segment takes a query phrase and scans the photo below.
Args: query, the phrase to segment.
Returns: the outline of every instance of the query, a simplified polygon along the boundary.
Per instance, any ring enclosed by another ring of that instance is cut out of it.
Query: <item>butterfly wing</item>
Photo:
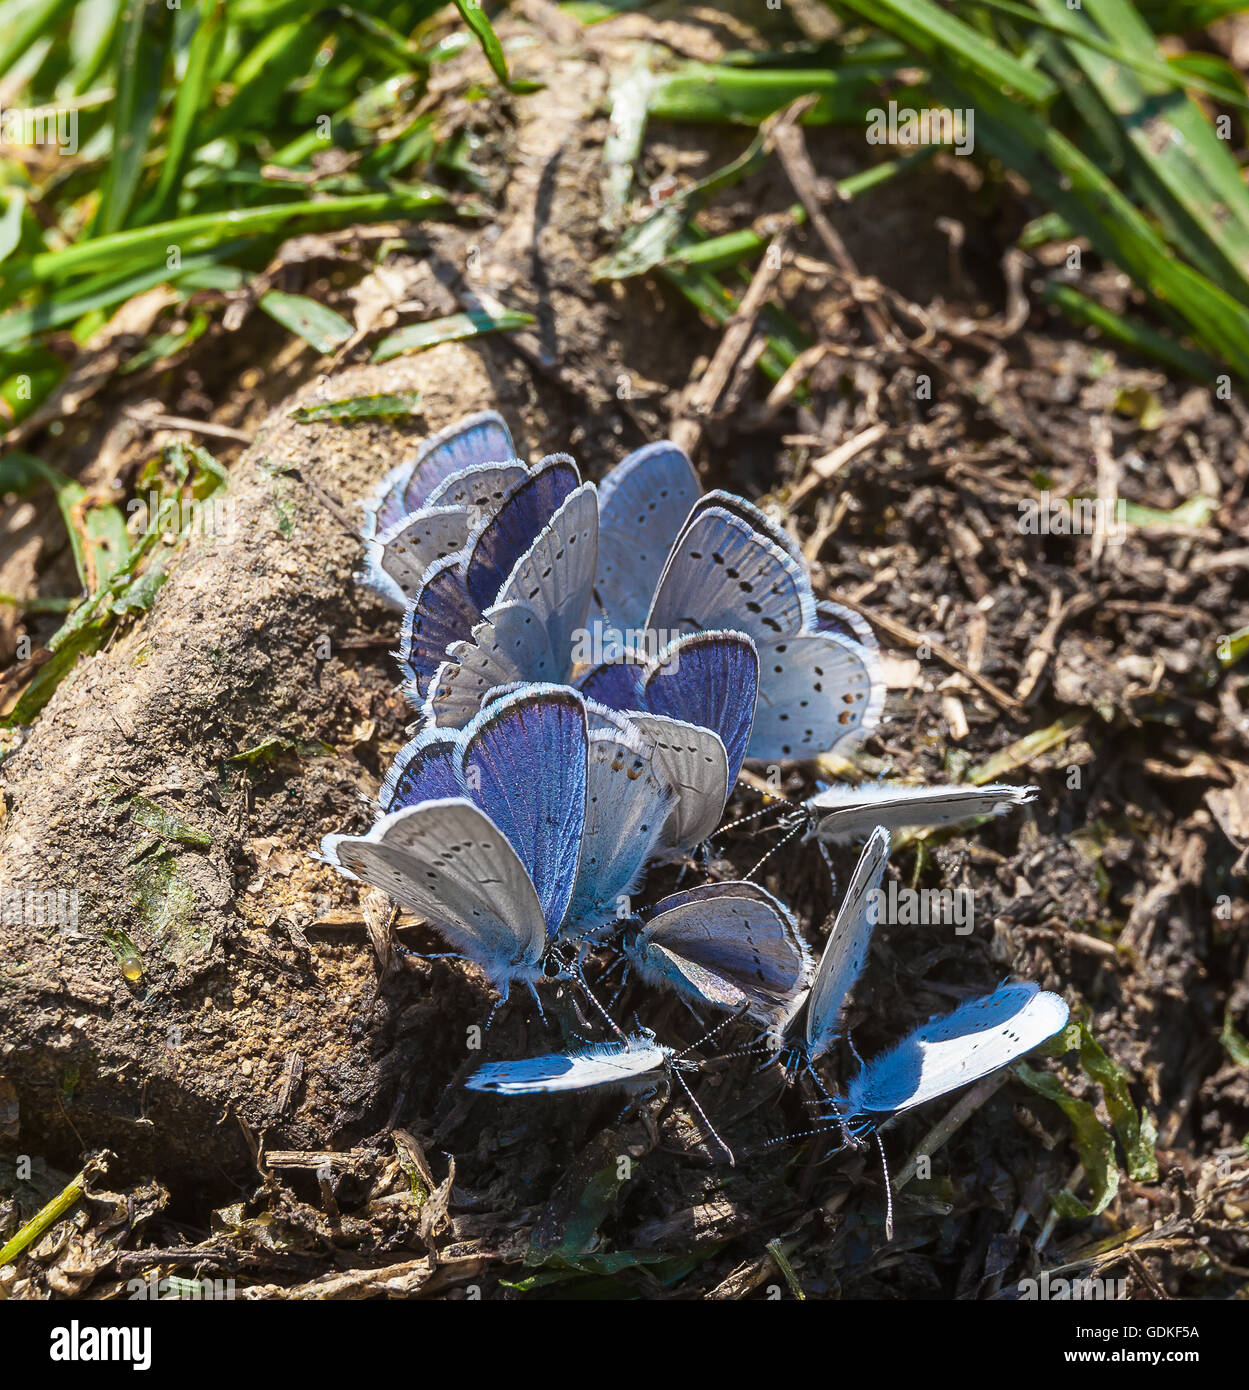
[[[615,710],[634,710],[643,708],[642,684],[645,667],[640,659],[626,657],[620,660],[606,662],[593,666],[577,679],[577,685],[587,697]]]
[[[602,1044],[567,1054],[557,1053],[527,1059],[484,1064],[464,1082],[468,1089],[510,1096],[572,1091],[604,1087],[634,1087],[648,1085],[667,1064],[672,1052],[644,1034],[627,1039],[625,1044]]]
[[[564,501],[581,483],[574,461],[568,455],[554,455],[544,459],[509,490],[496,511],[481,521],[468,539],[464,569],[467,589],[481,612],[497,601],[501,589],[519,559],[524,555]]]
[[[673,791],[654,773],[644,741],[633,732],[597,730],[590,735],[587,771],[586,812],[576,884],[565,922],[565,932],[583,935],[618,919],[620,903],[632,894],[657,847],[674,801]]]
[[[585,630],[592,594],[598,539],[598,510],[594,484],[585,484],[571,492],[515,565],[499,592],[497,603],[521,602],[536,614],[546,634],[552,668],[560,673],[554,679],[563,679],[570,672],[574,633]]]
[[[426,571],[414,600],[406,607],[399,648],[395,655],[406,679],[405,690],[412,702],[419,706],[426,693],[429,682],[455,643],[469,639],[481,616],[467,591],[458,556],[449,556],[433,565]]]
[[[816,629],[820,631],[833,632],[865,649],[875,658],[879,657],[879,643],[869,623],[857,612],[836,602],[826,600],[817,603]]]
[[[729,792],[728,761],[721,738],[710,729],[669,717],[634,712],[629,717],[649,747],[651,763],[657,775],[677,796],[664,828],[663,840],[666,845],[677,848],[690,848],[705,841],[718,826]]]
[[[815,618],[815,604],[806,570],[792,556],[731,510],[702,501],[693,510],[666,563],[645,625],[653,631],[688,632],[722,630],[744,631],[760,644],[799,632]]]
[[[747,758],[759,761],[812,758],[835,748],[845,752],[879,725],[886,689],[878,665],[863,648],[831,632],[806,632],[759,644],[759,689]]]
[[[728,763],[728,788],[734,785],[751,739],[759,677],[759,661],[754,642],[744,633],[719,631],[694,634],[674,641],[648,665],[643,682],[643,709],[704,727],[717,733],[724,747]]]
[[[434,491],[451,476],[475,465],[516,461],[516,453],[510,432],[501,416],[491,410],[472,414],[428,437],[415,455],[402,497],[403,511],[413,511],[426,504]]]
[[[382,889],[396,902],[430,921],[458,951],[479,964],[496,985],[537,974],[548,940],[543,908],[531,879],[507,836],[479,808],[464,798],[420,803],[383,816],[366,836],[333,835],[321,842],[325,858],[348,875]]]
[[[666,440],[644,446],[628,455],[606,475],[599,487],[599,538],[596,594],[609,620],[621,631],[642,626],[671,547],[700,492],[696,473],[686,453]]]
[[[554,666],[545,630],[534,611],[524,604],[512,603],[492,607],[473,628],[468,640],[451,643],[442,662],[428,682],[423,709],[426,717],[439,726],[455,728],[467,725],[480,711],[491,692],[506,686],[558,681],[563,673]]]
[[[532,686],[490,704],[464,732],[459,777],[474,802],[505,835],[529,873],[553,938],[566,913],[576,880],[586,805],[588,732],[584,703],[575,690],[554,686]]]
[[[840,843],[863,833],[878,824],[892,831],[902,828],[952,825],[996,815],[1031,802],[1037,794],[1037,787],[988,784],[981,786],[909,786],[879,781],[855,787],[833,785],[805,802],[814,819],[814,833],[825,843]]]
[[[792,915],[780,901],[757,885],[747,882],[721,882],[670,895],[655,906],[639,936],[640,971],[646,975],[646,956],[657,948],[678,962],[690,994],[695,992],[707,1002],[731,1008],[740,999],[765,1012],[791,1006],[805,984],[807,956]],[[720,987],[719,996],[702,991],[697,971],[711,975]]]
[[[369,544],[369,564],[375,563],[394,583],[404,596],[405,602],[416,597],[425,573],[435,562],[459,551],[466,542],[470,527],[470,514],[466,508],[455,506],[431,506],[406,515]]]
[[[464,797],[465,790],[459,781],[457,772],[460,749],[459,735],[439,729],[424,728],[396,754],[376,799],[383,812],[390,812],[425,801]]]
[[[879,888],[889,854],[890,840],[886,830],[878,828],[870,837],[860,856],[826,942],[810,992],[791,1026],[791,1032],[801,1028],[806,1054],[811,1060],[826,1052],[838,1035],[840,1019],[847,996],[865,965],[877,914],[875,894]]]
[[[366,518],[364,532],[366,539],[378,535],[399,521],[403,516],[424,506],[437,486],[453,473],[477,464],[514,459],[515,452],[510,433],[505,423],[496,412],[487,411],[474,414],[428,437],[413,457],[391,469],[365,502]]]
[[[426,504],[427,507],[448,506],[467,508],[474,513],[474,523],[496,511],[512,488],[524,478],[528,471],[523,463],[517,461],[505,463],[481,463],[462,469],[448,477],[432,491]]]
[[[979,1079],[1018,1059],[1060,1031],[1068,1021],[1068,1007],[1059,995],[1040,991],[1034,983],[1017,983],[1001,987],[989,995],[969,1001],[952,1012],[923,1024],[895,1047],[870,1060],[850,1082],[844,1103],[846,1115],[866,1116],[904,1111]]]

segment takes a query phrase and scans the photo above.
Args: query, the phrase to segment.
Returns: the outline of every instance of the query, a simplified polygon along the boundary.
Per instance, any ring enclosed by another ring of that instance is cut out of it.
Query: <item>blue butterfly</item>
[[[733,1153],[716,1132],[681,1074],[698,1069],[698,1062],[656,1041],[654,1033],[644,1028],[634,1034],[615,1041],[590,1044],[568,1053],[555,1053],[519,1060],[488,1063],[477,1069],[464,1083],[467,1089],[511,1097],[579,1091],[624,1091],[639,1099],[658,1091],[670,1077],[675,1078],[712,1137],[734,1165]]]
[[[487,411],[471,415],[425,440],[415,455],[391,470],[365,502],[366,582],[396,607],[403,606],[426,566],[462,547],[477,519],[498,505],[506,491],[529,471],[517,457],[509,430],[498,413]]]
[[[491,702],[464,731],[422,730],[399,755],[379,794],[383,814],[366,836],[334,835],[323,841],[323,856],[346,874],[383,889],[399,904],[426,918],[504,994],[513,980],[531,985],[542,976],[554,942],[562,935],[575,939],[628,915],[627,902],[659,844],[676,795],[650,768],[645,745],[621,719],[616,727],[591,729],[585,699],[569,687],[529,686]]]
[[[814,1076],[811,1064],[830,1049],[841,1033],[841,1019],[848,994],[862,972],[879,912],[878,893],[890,851],[890,837],[885,828],[877,827],[868,838],[831,927],[810,988],[780,1029],[778,1051],[786,1057],[791,1075],[800,1066]]]
[[[745,500],[724,492],[709,492],[695,504],[666,562],[647,617],[647,629],[684,632],[729,629],[747,633],[756,645],[759,661],[759,692],[747,759],[761,761],[807,758],[835,749],[848,751],[879,723],[885,697],[877,644],[860,618],[833,604],[816,604],[803,555],[785,531]]]
[[[957,825],[1002,813],[1033,801],[1039,789],[1033,786],[1013,786],[1006,784],[915,786],[886,782],[869,782],[857,786],[829,785],[804,802],[794,815],[809,826],[809,835],[826,844],[839,844],[856,838],[878,824],[890,829]]]
[[[806,984],[809,962],[808,953],[791,912],[781,901],[756,884],[742,881],[711,883],[665,897],[641,918],[638,926],[626,929],[623,950],[631,966],[646,983],[672,990],[690,1000],[732,1010],[743,1009],[765,1022],[774,1022],[778,1012],[788,1012]]]
[[[1005,984],[989,995],[969,1000],[951,1012],[928,1021],[890,1049],[866,1062],[834,1103],[841,1117],[861,1121],[851,1131],[857,1135],[877,1126],[883,1116],[901,1113],[980,1079],[1022,1057],[1062,1030],[1070,1016],[1067,1004],[1059,995],[1042,991],[1032,982]]]
[[[521,1060],[487,1063],[476,1070],[464,1083],[467,1089],[511,1096],[561,1092],[590,1089],[621,1089],[636,1092],[654,1089],[659,1084],[675,1056],[673,1049],[656,1042],[653,1033],[644,1030],[618,1041],[592,1044],[571,1053],[554,1053]]]
[[[631,723],[658,745],[657,760],[663,766],[679,761],[682,767],[668,766],[669,782],[682,793],[677,823],[667,841],[684,848],[700,843],[714,831],[738,776],[751,734],[758,682],[758,661],[752,639],[739,632],[704,632],[677,639],[649,661],[622,660],[592,667],[578,683],[583,694],[600,704],[627,712]],[[709,749],[701,761],[694,757],[694,781],[681,781],[690,756],[690,741],[706,741],[702,731],[711,731],[724,751],[724,781],[719,780],[719,758]]]

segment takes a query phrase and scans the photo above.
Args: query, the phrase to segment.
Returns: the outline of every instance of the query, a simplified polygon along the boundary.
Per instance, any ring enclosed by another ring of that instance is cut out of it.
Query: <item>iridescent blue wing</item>
[[[459,778],[473,801],[508,838],[532,878],[552,937],[563,922],[575,885],[586,805],[588,731],[584,704],[578,693],[566,687],[534,686],[489,704],[464,732]]]
[[[424,728],[397,753],[376,799],[384,812],[393,811],[425,801],[465,797],[465,790],[457,777],[460,748],[459,734],[438,729]]]
[[[481,615],[467,592],[458,556],[449,556],[427,569],[415,598],[406,608],[397,658],[407,683],[406,692],[415,705],[421,703],[430,679],[444,660],[451,645],[469,638]]]
[[[667,556],[700,491],[695,469],[686,454],[667,440],[644,446],[625,457],[604,477],[599,488],[599,543],[596,588],[598,599],[610,622],[622,631],[643,626]]]
[[[729,788],[734,786],[750,741],[759,682],[759,662],[754,642],[742,632],[707,632],[687,636],[669,645],[648,665],[643,682],[643,709],[712,729],[722,741],[728,761]]]
[[[581,483],[574,461],[566,455],[554,455],[542,460],[532,471],[510,489],[496,511],[475,529],[466,546],[465,578],[468,591],[481,611],[495,603],[502,587],[519,559],[524,555],[564,501]]]

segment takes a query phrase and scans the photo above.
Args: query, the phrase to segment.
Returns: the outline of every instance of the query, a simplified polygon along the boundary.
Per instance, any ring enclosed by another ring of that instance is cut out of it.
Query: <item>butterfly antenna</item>
[[[834,1126],[823,1126],[785,1135],[764,1142],[763,1148],[768,1148],[806,1138],[824,1134],[831,1132]]]
[[[672,1073],[685,1093],[691,1105],[701,1120],[708,1134],[712,1137],[727,1156],[729,1165],[735,1167],[735,1158],[732,1151],[714,1127],[695,1097],[692,1090],[681,1075],[679,1070],[674,1069]]]
[[[758,1044],[751,1046],[717,1054],[717,1060],[724,1060],[756,1055],[767,1053],[771,1059],[777,1055],[777,1049],[766,1044]]]
[[[874,1130],[873,1133],[880,1155],[885,1184],[887,1201],[886,1210],[886,1241],[893,1241],[893,1213],[892,1190],[884,1145],[878,1130]]]
[[[777,812],[782,806],[795,807],[795,803],[777,793],[767,793],[778,801],[780,805],[765,806],[761,809],[721,826],[715,831],[715,835],[719,836],[740,826],[754,821],[766,815]],[[703,843],[710,843],[710,837]]]
[[[675,1055],[675,1060],[684,1057],[686,1053],[699,1048],[727,1026],[740,1018],[745,1009],[743,1008],[730,1015],[721,1022],[713,1027],[692,1043]]]
[[[799,824],[766,852],[750,871],[744,877],[744,881],[751,881],[753,877],[771,857],[798,834],[803,827]]]

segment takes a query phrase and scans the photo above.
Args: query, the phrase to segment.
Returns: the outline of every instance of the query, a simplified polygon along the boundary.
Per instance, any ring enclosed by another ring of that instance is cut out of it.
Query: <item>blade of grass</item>
[[[237,244],[231,243],[217,252],[187,258],[176,272],[166,269],[163,265],[142,273],[118,279],[109,278],[97,288],[84,287],[71,298],[55,297],[44,300],[31,307],[12,311],[0,317],[0,351],[18,347],[41,332],[75,322],[85,315],[110,308],[162,283],[189,279],[213,266],[221,253],[237,249]]]
[[[873,104],[879,83],[893,76],[899,64],[875,64],[858,68],[825,70],[800,68],[768,70],[698,63],[691,63],[656,79],[649,99],[649,114],[653,119],[686,122],[727,123],[755,126],[802,95],[817,94],[817,104],[802,119],[808,124],[847,123],[864,119],[867,108]]]
[[[66,14],[73,8],[75,0],[43,0],[30,6],[25,12],[7,43],[0,50],[0,77],[4,76],[41,37],[55,31]]]
[[[111,156],[102,184],[97,214],[92,225],[92,235],[105,235],[119,231],[124,225],[141,177],[143,162],[152,134],[152,124],[161,95],[161,76],[168,54],[174,15],[163,0],[128,0],[122,18],[116,95],[111,110],[112,135]]]
[[[470,311],[404,327],[384,338],[375,348],[372,361],[383,362],[406,352],[421,351],[442,343],[463,340],[491,332],[513,330],[531,325],[536,321],[533,315],[515,310],[493,315],[482,311]]]
[[[224,0],[201,0],[197,27],[188,52],[186,69],[178,86],[157,185],[149,206],[144,209],[143,222],[157,220],[172,208],[194,141],[196,126],[209,109],[213,84],[212,73],[224,42],[226,13]]]
[[[888,32],[898,35],[923,52],[932,54],[956,55],[960,66],[988,81],[999,91],[1005,87],[1036,103],[1045,103],[1052,99],[1057,89],[1048,77],[1021,62],[1003,48],[930,0],[842,0],[843,7],[851,10]]]
[[[1198,381],[1209,382],[1217,375],[1218,368],[1212,359],[1189,349],[1138,318],[1120,315],[1082,294],[1072,286],[1049,280],[1043,289],[1044,298],[1077,324],[1097,329],[1103,336],[1133,352],[1161,363]]]
[[[1116,125],[1117,143],[1138,199],[1156,215],[1189,260],[1231,295],[1249,299],[1249,197],[1238,164],[1194,103],[1169,83],[1139,80],[1123,63],[1136,11],[1116,0],[1103,7],[1098,0],[1090,0],[1078,26],[1091,30],[1093,20],[1120,37],[1122,53],[1111,61],[1074,40],[1064,47],[1086,77],[1090,90]],[[1043,11],[1062,10],[1061,0],[1034,0]],[[1152,36],[1144,28],[1135,38],[1152,48]]]
[[[449,205],[446,193],[429,185],[416,185],[387,191],[316,200],[271,204],[226,213],[212,212],[192,215],[75,244],[62,249],[37,254],[10,266],[10,279],[23,287],[37,283],[60,283],[78,274],[119,266],[132,266],[136,260],[164,261],[170,245],[177,246],[184,256],[242,237],[258,237],[284,232],[291,221],[307,221],[306,231],[321,230],[339,224],[428,215]]]

